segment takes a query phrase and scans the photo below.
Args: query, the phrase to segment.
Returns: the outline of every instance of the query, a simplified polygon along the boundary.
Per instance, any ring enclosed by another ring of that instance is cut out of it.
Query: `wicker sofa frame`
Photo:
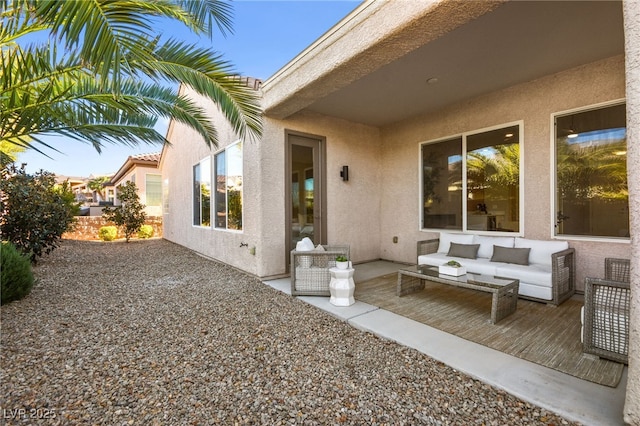
[[[606,258],[605,263],[605,279],[586,277],[585,284],[584,318],[583,339],[583,352],[618,362],[628,364],[630,309],[630,259]]]
[[[349,258],[350,248],[348,245],[323,245],[324,251],[299,251],[293,250],[290,254],[291,296],[305,295],[320,296],[330,296],[329,283],[330,285],[331,275],[329,269],[336,266],[336,257],[341,255]]]
[[[557,306],[572,296],[575,292],[575,249],[571,248],[551,254],[552,274],[552,300],[542,299],[519,294],[519,298],[541,302]],[[434,253],[437,252],[439,245],[439,238],[434,239],[424,240],[417,242],[417,256]]]

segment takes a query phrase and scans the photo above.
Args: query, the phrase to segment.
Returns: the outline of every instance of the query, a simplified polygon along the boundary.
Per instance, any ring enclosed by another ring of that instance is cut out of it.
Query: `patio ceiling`
[[[620,1],[509,1],[488,12],[478,11],[479,17],[473,19],[418,47],[385,63],[377,57],[371,58],[377,68],[365,72],[351,67],[351,73],[361,76],[350,81],[344,78],[346,67],[328,71],[326,75],[306,83],[311,89],[305,92],[305,86],[295,88],[296,92],[275,101],[267,99],[265,113],[281,119],[303,109],[374,126],[384,126],[453,104],[457,102],[577,66],[624,53],[622,6]],[[391,44],[388,39],[380,39],[378,45]],[[327,34],[325,42],[330,41],[334,34]],[[302,53],[314,55],[313,45],[310,51]],[[270,89],[268,80],[265,85],[266,93]],[[327,54],[318,47],[318,55]],[[425,15],[423,19],[433,19],[432,15]],[[288,67],[295,67],[295,59]]]

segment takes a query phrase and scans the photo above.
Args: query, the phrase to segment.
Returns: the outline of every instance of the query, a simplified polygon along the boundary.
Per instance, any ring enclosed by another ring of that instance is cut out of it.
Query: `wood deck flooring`
[[[540,303],[519,299],[516,312],[494,325],[490,323],[491,299],[490,294],[426,281],[425,289],[402,297],[396,297],[397,272],[361,282],[356,284],[355,296],[357,300],[371,304],[460,337],[514,356],[555,369],[579,378],[615,388],[619,382],[624,366],[618,363],[583,354],[580,336],[581,331],[580,312],[582,304],[580,300],[571,299],[556,307]]]

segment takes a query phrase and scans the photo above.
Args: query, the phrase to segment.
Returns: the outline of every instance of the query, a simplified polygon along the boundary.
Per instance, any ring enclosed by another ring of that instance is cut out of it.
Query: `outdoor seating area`
[[[621,362],[590,356],[585,356],[580,338],[580,312],[584,302],[582,296],[577,294],[558,307],[538,302],[519,299],[515,310],[494,323],[490,315],[493,303],[493,295],[432,280],[423,280],[424,289],[400,297],[396,296],[399,273],[392,273],[356,283],[355,295],[357,300],[394,313],[486,347],[554,369],[578,378],[613,387],[618,385],[624,366]]]
[[[396,292],[396,296],[403,296],[426,288],[425,281],[429,281],[473,290],[492,294],[490,317],[492,325],[515,312],[517,306],[519,280],[505,279],[470,273],[458,276],[453,276],[440,273],[438,268],[421,265],[399,269],[398,274],[398,280]]]
[[[584,303],[582,295],[576,294],[559,306],[520,299],[516,311],[495,324],[490,322],[491,294],[426,281],[424,291],[416,291],[403,297],[396,297],[399,269],[416,267],[407,264],[378,260],[355,265],[355,304],[343,307],[332,305],[328,297],[300,297],[303,301],[327,312],[359,328],[419,350],[453,367],[516,393],[529,395],[535,403],[567,413],[584,424],[604,425],[622,424],[620,418],[627,379],[626,367],[621,363],[584,354],[580,337],[580,311]],[[266,283],[290,295],[290,278],[273,280]],[[565,401],[573,401],[569,409]]]
[[[515,279],[519,280],[519,297],[528,299],[558,305],[571,297],[575,291],[575,250],[569,247],[567,241],[553,241],[528,239],[517,237],[499,237],[465,234],[456,234],[441,232],[440,238],[421,241],[417,243],[417,264],[422,265],[439,266],[453,260],[471,273]]]

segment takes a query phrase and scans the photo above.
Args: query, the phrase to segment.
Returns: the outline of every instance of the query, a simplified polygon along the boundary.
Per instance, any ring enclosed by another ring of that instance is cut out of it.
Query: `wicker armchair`
[[[630,261],[626,259],[605,258],[605,279],[586,277],[585,282],[585,293],[583,331],[583,351],[600,357],[627,364],[628,360],[629,337],[630,281]]]
[[[330,296],[329,286],[331,277],[329,269],[336,266],[336,257],[341,255],[349,258],[349,253],[350,249],[348,245],[323,245],[324,251],[299,251],[293,250],[290,255],[291,283],[291,294],[294,296],[303,295]]]

